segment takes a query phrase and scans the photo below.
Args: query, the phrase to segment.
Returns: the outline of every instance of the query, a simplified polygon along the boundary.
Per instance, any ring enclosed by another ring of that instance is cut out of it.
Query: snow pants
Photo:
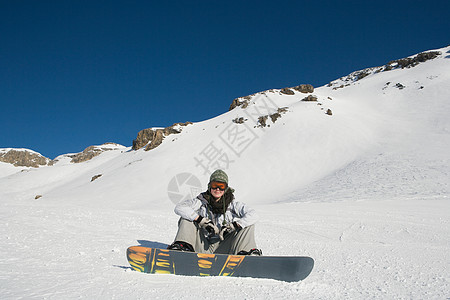
[[[238,231],[235,231],[226,235],[223,241],[220,241],[218,237],[216,238],[209,239],[203,234],[203,229],[193,222],[180,218],[178,225],[178,231],[175,240],[185,242],[191,244],[194,248],[195,252],[202,253],[236,254],[242,250],[247,251],[256,248],[255,235],[254,236],[255,226],[253,225],[246,227]]]

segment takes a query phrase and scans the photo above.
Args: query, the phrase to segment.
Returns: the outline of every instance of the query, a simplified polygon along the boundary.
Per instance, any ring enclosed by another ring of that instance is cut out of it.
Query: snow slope
[[[16,168],[14,173],[9,165],[0,164],[1,260],[0,293],[4,299],[28,298],[94,298],[101,299],[180,298],[185,299],[219,297],[226,299],[301,299],[369,298],[382,299],[444,299],[450,297],[449,226],[450,119],[446,115],[450,108],[450,47],[439,49],[442,55],[413,67],[372,74],[343,88],[324,86],[314,90],[319,102],[301,101],[307,94],[286,95],[277,90],[252,95],[247,108],[238,107],[215,118],[183,127],[181,134],[167,136],[161,145],[150,151],[123,148],[107,151],[87,162],[72,164],[62,157],[56,165],[32,169]],[[254,206],[262,217],[257,227],[257,241],[265,255],[308,255],[316,260],[315,270],[304,282],[288,283],[262,279],[208,278],[142,274],[129,270],[125,256],[126,248],[131,245],[165,246],[171,242],[176,232],[177,217],[173,212],[175,196],[195,194],[205,188],[209,174],[216,166],[226,169],[237,198]],[[263,128],[257,117],[273,114],[286,107],[274,124],[269,116]],[[187,176],[193,180],[190,186],[179,181]],[[239,118],[246,120],[241,125],[232,121]]]

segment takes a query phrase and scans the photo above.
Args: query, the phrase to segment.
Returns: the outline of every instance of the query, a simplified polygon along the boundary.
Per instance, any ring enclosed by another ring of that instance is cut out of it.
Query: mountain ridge
[[[431,126],[438,121],[429,122],[446,104],[445,98],[448,73],[445,68],[448,60],[444,53],[415,67],[371,74],[343,89],[333,89],[333,85],[315,88],[313,93],[305,93],[295,90],[286,94],[280,89],[274,89],[247,96],[245,108],[241,105],[217,117],[186,126],[177,134],[166,135],[163,142],[148,152],[144,149],[134,150],[129,147],[120,146],[110,151],[102,151],[79,164],[73,164],[69,155],[63,155],[52,167],[46,166],[20,174],[20,167],[15,172],[8,168],[7,178],[29,181],[28,198],[43,194],[43,199],[54,197],[65,190],[83,186],[78,192],[88,198],[89,193],[104,193],[106,198],[113,192],[130,191],[136,205],[141,205],[142,193],[141,182],[151,182],[147,192],[155,195],[155,199],[167,200],[167,184],[178,174],[191,173],[202,182],[206,181],[210,172],[215,168],[226,169],[233,180],[237,195],[244,197],[258,198],[261,202],[275,202],[284,197],[295,200],[299,192],[307,186],[320,181],[351,165],[361,159],[371,161],[375,151],[382,153],[381,145],[403,152],[402,140],[417,148],[421,146],[412,142],[415,132],[409,133],[412,128],[418,132],[422,131],[421,125]],[[427,168],[425,161],[420,164],[420,169],[424,169],[441,184],[443,172],[437,165],[438,174]],[[430,112],[417,110],[423,97],[427,98],[434,97]],[[438,152],[435,140],[429,142],[430,151]],[[315,101],[302,101],[312,95]],[[91,178],[101,174],[96,181],[91,183]],[[448,47],[439,50],[443,53],[450,51]],[[438,120],[446,126],[443,115]],[[46,174],[46,179],[33,174]],[[256,180],[247,180],[250,173]],[[260,189],[261,185],[271,187],[265,190]],[[445,154],[440,154],[440,158],[445,160]],[[422,162],[425,158],[414,158]],[[336,182],[327,184],[335,187]],[[440,190],[447,191],[445,185]],[[70,177],[78,173],[76,178]]]
[[[393,70],[415,67],[419,64],[436,58],[442,55],[442,52],[438,50],[431,50],[400,59],[390,61],[383,66],[371,67],[352,72],[348,75],[332,81],[327,86],[334,90],[346,87],[370,75]],[[0,148],[0,162],[8,163],[12,164],[16,167],[31,167],[35,168],[46,165],[53,166],[59,159],[52,160],[33,150],[21,148]],[[192,124],[192,122],[186,122],[184,123],[176,123],[171,126],[162,129],[156,128],[148,128],[140,131],[132,143],[132,149],[135,150],[145,147],[146,151],[154,149],[160,145],[165,137],[171,134],[176,134],[180,133],[183,127]],[[231,111],[237,107],[246,108],[249,104],[251,99],[269,93],[275,93],[287,95],[295,95],[297,92],[305,94],[310,94],[314,93],[314,87],[309,84],[303,84],[293,87],[277,89],[271,89],[259,92],[246,96],[236,98],[231,102],[229,110]],[[80,156],[87,152],[94,152],[98,154],[90,156],[87,160],[85,155],[85,159],[81,160],[75,159],[71,161],[77,164],[90,159],[102,153],[95,150],[99,147],[95,145],[88,147],[80,153],[74,154],[64,154],[59,156]],[[265,126],[266,121],[270,116],[273,120],[274,115],[261,115],[259,118],[259,126]],[[302,100],[307,101],[317,101],[317,97],[313,95],[309,95]],[[244,118],[238,117],[235,122],[244,122]],[[326,113],[332,116],[332,109],[327,109]],[[397,82],[396,87],[402,89],[404,86]],[[279,111],[272,113],[276,114],[276,118],[280,117]],[[116,143],[106,143],[102,145],[115,144]],[[283,108],[277,108],[277,110],[283,110]]]

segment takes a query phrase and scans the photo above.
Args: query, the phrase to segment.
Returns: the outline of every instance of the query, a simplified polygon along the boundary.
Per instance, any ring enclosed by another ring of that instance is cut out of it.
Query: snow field
[[[450,154],[450,120],[447,116],[450,106],[450,61],[448,48],[439,49],[444,55],[413,68],[373,74],[342,89],[319,87],[315,91],[320,103],[307,103],[299,101],[306,95],[281,95],[273,92],[270,99],[278,107],[290,107],[271,127],[260,128],[250,116],[257,113],[263,97],[244,110],[238,108],[212,119],[184,127],[181,134],[168,136],[160,146],[151,151],[132,151],[128,148],[108,151],[84,163],[71,165],[63,156],[54,166],[35,169],[15,168],[0,162],[0,294],[3,299],[125,299],[210,298],[237,299],[446,299],[450,297],[450,261],[447,254],[450,250]],[[209,174],[202,169],[197,161],[211,142],[230,158],[226,169],[237,199],[255,207],[261,218],[256,229],[257,242],[265,255],[306,255],[315,258],[315,269],[305,281],[293,283],[247,278],[210,278],[144,274],[131,271],[126,260],[126,247],[140,245],[165,248],[175,236],[178,218],[173,212],[174,205],[168,197],[168,183],[178,174],[189,171],[201,181],[205,189]],[[243,151],[228,137],[244,128],[248,129],[246,138],[255,137]],[[243,126],[230,121],[244,115],[249,119]],[[331,117],[324,113],[329,107],[334,112]],[[91,178],[99,173],[103,175],[91,183]],[[400,82],[405,88],[396,88]]]
[[[177,217],[168,210],[160,209],[137,212],[64,205],[49,206],[22,204],[2,206],[8,220],[1,227],[3,240],[1,250],[2,264],[1,291],[3,299],[26,298],[119,298],[167,298],[178,297],[186,299],[196,296],[207,298],[213,295],[220,295],[225,299],[241,298],[252,299],[274,298],[279,299],[310,299],[342,297],[349,298],[443,299],[449,293],[449,264],[447,252],[450,246],[449,239],[448,198],[436,199],[425,199],[294,203],[256,206],[262,218],[257,228],[257,242],[266,255],[307,255],[315,258],[315,267],[311,275],[303,282],[287,283],[272,280],[241,278],[206,278],[165,275],[150,275],[131,271],[125,258],[126,247],[137,244],[163,248],[171,242],[176,230]]]

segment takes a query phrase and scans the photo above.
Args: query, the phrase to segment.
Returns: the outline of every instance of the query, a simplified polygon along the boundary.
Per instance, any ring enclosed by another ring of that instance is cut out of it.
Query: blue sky
[[[60,154],[78,152],[89,146],[112,141],[129,147],[140,129],[169,126],[176,122],[201,121],[226,112],[234,98],[273,88],[281,88],[307,83],[318,87],[356,70],[385,64],[389,61],[450,44],[449,1],[216,1],[212,0],[198,1],[12,1],[0,0],[0,147],[30,148],[52,159]]]

